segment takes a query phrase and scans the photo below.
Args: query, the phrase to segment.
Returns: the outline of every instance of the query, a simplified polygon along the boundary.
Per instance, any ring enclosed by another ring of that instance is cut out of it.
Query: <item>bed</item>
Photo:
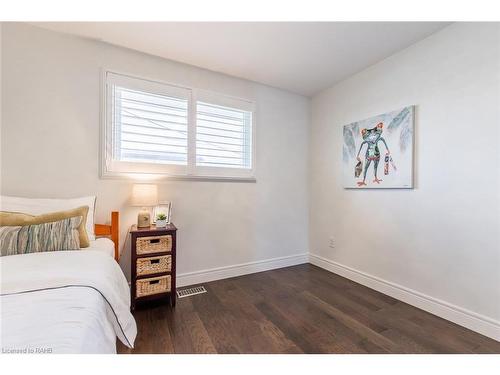
[[[3,353],[116,353],[116,342],[117,338],[126,346],[132,348],[137,332],[136,323],[130,312],[130,294],[129,287],[124,275],[117,262],[118,256],[118,212],[113,212],[110,225],[95,224],[95,238],[91,239],[89,247],[82,250],[45,252],[0,257],[1,282],[0,287],[1,301],[0,320],[1,324],[0,343]],[[104,235],[110,238],[99,238]]]

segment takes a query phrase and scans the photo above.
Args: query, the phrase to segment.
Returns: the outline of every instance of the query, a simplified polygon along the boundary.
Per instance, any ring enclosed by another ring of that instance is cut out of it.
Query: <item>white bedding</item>
[[[90,241],[89,242],[89,247],[81,249],[84,250],[95,250],[103,252],[109,255],[113,258],[114,258],[114,243],[108,238],[97,238],[96,240]]]
[[[60,251],[9,256],[0,258],[1,284],[1,304],[0,319],[1,323],[0,344],[3,353],[16,352],[87,353],[116,353],[116,336],[127,346],[132,347],[137,333],[136,323],[130,312],[130,296],[128,284],[120,268],[113,258],[100,251]]]

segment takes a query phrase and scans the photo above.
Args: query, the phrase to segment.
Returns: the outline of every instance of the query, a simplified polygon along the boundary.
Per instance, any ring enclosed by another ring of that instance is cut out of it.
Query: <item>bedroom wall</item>
[[[500,138],[500,24],[454,24],[418,43],[315,96],[312,100],[312,120],[310,136],[310,249],[312,262],[500,340],[500,156],[498,143]],[[407,105],[416,105],[415,188],[411,190],[345,190],[342,186],[342,125],[400,108]],[[334,239],[334,248],[329,247],[330,238]]]
[[[179,284],[185,284],[283,265],[306,262],[308,249],[308,210],[307,155],[309,131],[309,100],[304,97],[262,85],[98,42],[43,30],[29,24],[4,24],[2,52],[3,97],[1,155],[3,162],[1,173],[1,194],[34,197],[70,197],[97,194],[97,222],[107,222],[110,211],[119,209],[121,216],[121,243],[123,247],[128,227],[136,221],[137,209],[127,205],[133,182],[125,180],[104,180],[99,178],[100,69],[104,67],[163,81],[182,84],[253,100],[257,106],[257,183],[194,181],[172,181],[159,183],[160,198],[173,201],[173,220],[178,227],[178,262]],[[130,248],[126,243],[121,264],[128,276]]]
[[[1,148],[2,130],[2,120],[3,116],[1,114],[3,113],[2,110],[2,87],[2,54],[3,50],[2,45],[2,40],[3,24],[4,23],[0,22],[0,188],[1,190],[1,184],[2,176],[1,178],[2,162]]]

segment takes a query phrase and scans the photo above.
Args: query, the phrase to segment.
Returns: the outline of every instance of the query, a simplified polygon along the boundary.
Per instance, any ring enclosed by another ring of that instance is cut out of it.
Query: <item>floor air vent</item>
[[[191,296],[199,294],[206,293],[207,292],[205,288],[203,286],[199,286],[197,287],[189,288],[181,290],[178,290],[177,293],[178,298],[182,298]]]

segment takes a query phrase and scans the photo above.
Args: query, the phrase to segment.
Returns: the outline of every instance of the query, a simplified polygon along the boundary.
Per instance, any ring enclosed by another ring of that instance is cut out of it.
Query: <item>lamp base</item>
[[[150,227],[151,223],[150,217],[150,213],[148,210],[144,210],[144,209],[139,212],[138,217],[137,223],[137,227],[140,228]]]

